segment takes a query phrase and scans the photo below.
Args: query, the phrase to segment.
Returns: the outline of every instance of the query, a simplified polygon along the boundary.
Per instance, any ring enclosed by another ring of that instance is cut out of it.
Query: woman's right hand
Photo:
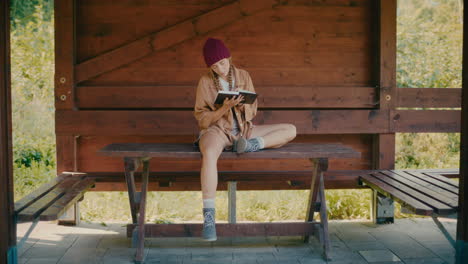
[[[231,108],[239,104],[244,100],[244,96],[242,95],[240,95],[236,97],[232,97],[231,99],[227,98],[226,97],[223,103],[223,106],[230,108]]]

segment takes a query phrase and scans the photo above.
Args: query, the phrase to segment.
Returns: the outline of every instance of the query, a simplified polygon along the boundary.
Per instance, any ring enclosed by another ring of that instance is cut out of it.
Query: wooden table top
[[[260,151],[240,154],[224,151],[221,155],[219,159],[275,159],[316,158],[360,158],[360,153],[348,146],[340,144],[326,144],[304,143],[289,143],[282,147],[274,149],[264,149]],[[98,153],[105,156],[122,157],[144,157],[167,158],[196,159],[201,158],[199,149],[190,143],[114,143],[106,146],[98,151]]]

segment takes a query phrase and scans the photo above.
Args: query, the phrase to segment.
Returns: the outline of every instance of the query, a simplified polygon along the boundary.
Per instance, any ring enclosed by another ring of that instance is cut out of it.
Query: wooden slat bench
[[[15,220],[17,222],[32,222],[33,224],[26,234],[18,244],[18,248],[25,242],[36,225],[38,221],[47,221],[58,220],[61,215],[70,207],[82,199],[85,192],[94,186],[95,182],[94,179],[84,176],[60,175],[49,182],[42,185],[34,191],[16,202],[14,206]]]
[[[219,237],[228,236],[265,236],[300,235],[304,236],[304,241],[308,241],[310,235],[317,236],[322,245],[325,259],[329,258],[330,246],[328,236],[328,224],[324,191],[323,173],[328,167],[328,158],[355,158],[361,155],[354,150],[340,144],[325,144],[291,143],[277,149],[266,149],[258,152],[239,154],[231,152],[223,152],[219,159],[309,159],[312,164],[312,170],[310,174],[311,182],[309,201],[306,211],[306,223],[293,222],[285,223],[235,223],[235,216],[231,216],[234,220],[227,224],[217,224],[217,233]],[[132,237],[133,246],[137,248],[135,260],[139,262],[144,262],[144,237],[196,237],[201,236],[202,224],[145,224],[146,198],[149,180],[149,162],[151,158],[157,158],[159,162],[164,162],[164,159],[201,159],[200,151],[191,144],[136,143],[121,143],[119,144],[111,144],[98,151],[103,155],[124,158],[125,174],[129,196],[130,205],[133,223],[127,226],[127,234]],[[143,165],[141,190],[137,191],[135,185],[135,173],[140,165]],[[235,193],[235,184],[229,184],[230,195]],[[314,221],[313,216],[318,211],[320,218],[320,222]],[[247,178],[255,177],[255,172],[245,172]],[[232,172],[231,177],[241,174],[243,172]],[[224,172],[224,177],[229,177],[229,172]],[[261,177],[263,173],[259,172],[257,176]]]
[[[439,221],[437,217],[447,217],[451,218],[456,217],[458,209],[458,183],[446,177],[457,177],[459,173],[458,170],[439,170],[373,170],[360,175],[360,184],[371,188],[376,192],[392,199],[400,203],[403,209],[414,214],[427,216],[431,216],[432,218],[450,242],[454,245],[454,241]]]

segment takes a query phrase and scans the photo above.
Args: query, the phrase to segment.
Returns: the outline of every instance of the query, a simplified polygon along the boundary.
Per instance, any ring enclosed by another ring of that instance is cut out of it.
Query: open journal
[[[223,104],[225,98],[231,98],[239,95],[243,95],[245,99],[241,102],[245,104],[250,104],[254,103],[257,97],[257,94],[253,92],[245,90],[240,90],[238,91],[218,91],[218,93],[214,104]]]

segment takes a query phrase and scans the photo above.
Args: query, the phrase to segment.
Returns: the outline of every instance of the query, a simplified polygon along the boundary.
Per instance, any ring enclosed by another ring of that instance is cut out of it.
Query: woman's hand
[[[240,102],[244,100],[244,96],[240,95],[238,96],[232,97],[231,99],[227,98],[226,97],[223,103],[223,106],[230,108],[231,108],[242,103]]]

